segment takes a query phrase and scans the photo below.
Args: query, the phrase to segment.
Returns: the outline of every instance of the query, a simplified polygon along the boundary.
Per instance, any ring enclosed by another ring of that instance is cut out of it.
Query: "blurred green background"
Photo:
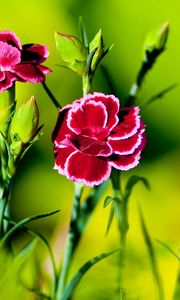
[[[140,65],[143,39],[148,31],[155,26],[161,25],[166,20],[170,20],[170,33],[167,45],[167,49],[158,60],[153,69],[146,78],[140,98],[144,101],[168,86],[180,82],[180,20],[179,16],[180,4],[178,0],[154,0],[150,1],[134,0],[129,1],[125,0],[40,0],[18,1],[8,0],[1,3],[1,30],[7,29],[16,32],[22,43],[40,43],[49,45],[50,55],[45,65],[53,69],[53,73],[47,76],[47,83],[63,106],[82,96],[80,77],[68,71],[54,66],[61,61],[54,44],[54,31],[78,35],[78,16],[83,16],[90,39],[101,28],[107,45],[114,43],[114,47],[104,61],[114,80],[118,95],[122,101],[126,97],[135,78]],[[123,175],[123,183],[130,174],[140,174],[148,178],[151,184],[150,193],[140,184],[136,187],[130,201],[130,229],[128,235],[128,248],[125,287],[127,291],[128,299],[156,299],[156,288],[153,281],[149,259],[139,224],[138,205],[141,206],[152,239],[158,238],[168,244],[178,253],[179,249],[180,207],[179,197],[180,189],[179,181],[180,169],[180,90],[178,86],[163,98],[141,111],[147,127],[147,148],[144,152],[142,162],[135,170]],[[62,253],[65,235],[67,228],[72,201],[73,184],[53,170],[54,160],[50,138],[57,116],[57,112],[40,85],[25,84],[19,83],[17,87],[17,99],[21,102],[29,98],[32,94],[36,96],[40,110],[41,122],[45,125],[43,130],[44,134],[38,143],[30,151],[23,160],[15,179],[12,193],[11,212],[14,218],[19,219],[29,215],[61,209],[61,214],[38,222],[31,226],[46,234],[49,238],[57,239],[56,254],[60,257]],[[117,247],[117,237],[115,224],[106,238],[105,234],[109,208],[103,209],[103,198],[99,204],[76,253],[73,270],[92,256]],[[94,299],[103,300],[113,299],[116,274],[116,257],[104,261],[87,274],[77,289],[73,299],[86,300]],[[176,280],[178,269],[178,263],[170,253],[158,243],[154,242],[160,270],[167,300],[171,299]],[[109,92],[101,72],[99,70],[95,77],[93,89],[97,91]],[[111,193],[110,187],[107,193]]]

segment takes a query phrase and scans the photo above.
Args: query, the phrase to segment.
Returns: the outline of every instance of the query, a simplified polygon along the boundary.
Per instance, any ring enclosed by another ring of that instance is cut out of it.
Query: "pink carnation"
[[[54,152],[56,160],[54,168],[71,180],[83,183],[89,186],[99,185],[110,177],[112,167],[121,170],[128,170],[135,167],[139,163],[141,152],[145,145],[145,126],[140,117],[138,107],[129,107],[120,109],[119,105],[119,101],[114,95],[105,95],[101,93],[90,94],[79,100],[74,101],[71,105],[65,106],[59,113],[58,119],[52,136],[54,144]]]
[[[45,61],[49,54],[48,51],[47,46],[43,45],[35,44],[28,44],[22,45],[18,37],[13,32],[9,31],[0,31],[0,92],[6,90],[12,86],[15,81],[28,82],[34,83],[43,82],[45,79],[45,75],[52,71],[46,67],[41,65],[42,62]]]

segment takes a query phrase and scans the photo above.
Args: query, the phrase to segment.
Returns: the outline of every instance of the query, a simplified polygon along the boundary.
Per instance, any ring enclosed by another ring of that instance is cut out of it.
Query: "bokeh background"
[[[139,69],[141,61],[143,40],[147,32],[152,28],[162,24],[165,20],[170,20],[170,33],[166,50],[158,60],[153,69],[146,78],[139,101],[144,101],[169,85],[180,82],[180,20],[179,16],[180,4],[178,0],[162,0],[156,1],[128,0],[39,0],[19,1],[8,0],[1,3],[0,17],[1,23],[0,30],[12,30],[18,35],[23,43],[40,43],[49,45],[50,56],[45,64],[54,70],[48,77],[46,82],[63,106],[82,96],[81,81],[77,75],[54,65],[62,62],[56,50],[54,39],[54,31],[78,35],[78,16],[83,16],[90,39],[101,28],[107,45],[114,43],[114,47],[105,59],[104,63],[113,78],[119,98],[123,101],[127,95]],[[160,272],[167,300],[172,298],[178,270],[178,262],[163,246],[155,242],[156,238],[168,244],[178,253],[179,249],[180,209],[180,181],[180,88],[178,86],[160,100],[143,109],[142,115],[147,127],[148,143],[141,164],[133,171],[123,174],[123,184],[131,174],[139,174],[147,177],[151,185],[151,191],[147,191],[141,184],[136,187],[131,198],[129,210],[130,216],[130,229],[128,235],[128,249],[125,282],[128,299],[157,299],[156,288],[154,284],[148,255],[141,231],[138,212],[138,206],[140,205],[155,247]],[[57,112],[45,93],[41,85],[24,84],[17,84],[17,101],[22,102],[33,94],[37,99],[40,111],[41,124],[44,124],[43,135],[38,143],[31,149],[22,162],[14,182],[11,205],[11,212],[14,218],[20,219],[30,215],[61,209],[61,214],[35,223],[31,226],[44,234],[50,239],[59,241],[56,250],[57,256],[61,256],[72,203],[73,184],[53,170],[54,162],[50,137],[57,117]],[[80,244],[74,260],[73,270],[77,269],[81,264],[91,257],[100,253],[117,247],[116,223],[106,238],[105,234],[109,208],[103,209],[103,198],[99,204]],[[102,262],[89,272],[82,281],[75,293],[73,299],[86,300],[94,299],[103,300],[113,299],[116,276],[116,257]],[[100,69],[95,76],[93,90],[110,93]],[[20,247],[25,235],[17,235],[17,243]],[[112,193],[110,186],[106,194]],[[44,250],[44,259],[46,254]]]

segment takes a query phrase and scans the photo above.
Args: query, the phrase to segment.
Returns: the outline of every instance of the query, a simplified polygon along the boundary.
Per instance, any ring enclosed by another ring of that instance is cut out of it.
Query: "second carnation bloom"
[[[129,107],[120,109],[120,104],[119,99],[112,95],[105,95],[101,93],[95,93],[88,95],[81,99],[75,101],[70,105],[65,106],[60,112],[58,118],[56,126],[53,133],[54,151],[56,160],[55,167],[59,173],[76,182],[80,182],[90,186],[99,185],[110,177],[112,167],[121,170],[128,170],[135,167],[139,163],[141,152],[145,145],[145,126],[140,117],[138,107]]]

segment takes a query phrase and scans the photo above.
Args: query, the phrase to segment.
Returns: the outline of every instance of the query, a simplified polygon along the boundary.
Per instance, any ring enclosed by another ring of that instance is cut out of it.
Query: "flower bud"
[[[99,62],[99,60],[103,54],[104,52],[104,44],[103,40],[102,33],[101,29],[100,29],[95,36],[91,42],[90,41],[89,48],[90,52],[91,52],[96,49],[97,49],[95,53],[92,61],[91,66],[92,71],[94,71],[98,62]]]
[[[163,51],[165,47],[168,36],[169,30],[169,22],[167,21],[163,23],[160,28],[157,29],[157,28],[148,33],[145,39],[143,49],[143,59],[147,57],[147,55],[157,51],[158,53],[157,55]]]
[[[67,67],[81,75],[82,75],[84,69],[87,56],[87,51],[85,47],[79,39],[71,35],[67,35],[56,32],[55,33],[55,39],[57,48],[60,55],[62,59],[65,63]]]
[[[13,147],[16,143],[17,147],[20,147],[20,144],[26,144],[32,141],[36,134],[38,128],[39,120],[39,111],[34,97],[32,96],[29,100],[20,105],[16,110],[11,123],[10,133],[11,141],[12,142],[11,147]]]
[[[2,132],[4,136],[6,136],[10,120],[11,112],[12,114],[13,105],[15,102],[15,96],[14,87],[11,88],[11,89],[4,91],[6,92],[0,93],[0,132]]]

